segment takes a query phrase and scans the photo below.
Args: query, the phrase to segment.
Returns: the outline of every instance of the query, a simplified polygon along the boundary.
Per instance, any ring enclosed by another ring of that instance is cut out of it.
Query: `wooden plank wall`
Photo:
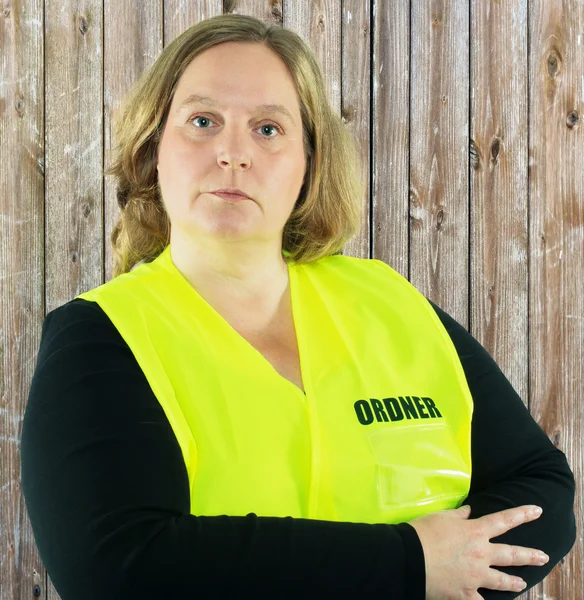
[[[0,4],[0,330],[0,467],[0,599],[58,598],[38,556],[19,484],[21,424],[45,314],[82,292],[111,279],[112,259],[109,236],[118,212],[113,184],[102,175],[109,162],[112,115],[135,79],[154,62],[164,46],[192,24],[223,12],[248,14],[292,28],[308,42],[321,63],[330,100],[360,144],[368,189],[362,201],[366,215],[361,232],[348,245],[344,254],[381,259],[390,264],[470,330],[492,354],[553,442],[565,452],[577,478],[576,508],[579,534],[575,548],[544,582],[521,598],[571,600],[584,597],[582,532],[584,525],[583,485],[584,309],[584,6],[582,0],[439,1],[383,2],[268,1],[94,0],[6,0]]]

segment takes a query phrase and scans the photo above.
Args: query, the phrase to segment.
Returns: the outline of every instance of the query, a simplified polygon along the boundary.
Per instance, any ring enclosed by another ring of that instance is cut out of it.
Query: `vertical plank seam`
[[[101,99],[102,103],[102,159],[101,182],[101,197],[102,201],[101,206],[102,230],[103,241],[102,244],[102,283],[106,282],[106,260],[107,252],[106,248],[109,237],[106,231],[106,209],[105,186],[105,177],[104,173],[105,159],[105,126],[106,122],[105,113],[105,46],[105,0],[102,0],[101,4],[102,8],[101,48],[102,63],[101,74],[101,81],[102,95]]]
[[[160,30],[162,41],[162,48],[164,51],[165,45],[165,0],[160,0]]]
[[[47,243],[46,208],[47,186],[47,162],[46,158],[47,154],[46,131],[47,127],[46,120],[46,99],[47,95],[46,78],[47,63],[46,54],[46,40],[47,36],[46,19],[46,3],[44,0],[42,4],[43,24],[43,38],[42,42],[43,50],[43,231],[44,245],[42,254],[43,260],[42,305],[43,321],[46,316],[47,308],[47,288],[46,284],[47,280],[47,268],[46,253]],[[41,595],[48,599],[49,585],[49,577],[47,569],[42,564],[41,573],[44,569],[44,577],[39,580],[44,583],[44,594],[41,589]],[[37,551],[37,556],[40,561],[40,554],[35,540],[34,546]],[[37,358],[38,356],[38,347],[37,349]],[[34,594],[34,585],[33,587],[33,596]]]
[[[376,156],[374,145],[375,127],[374,95],[375,61],[375,22],[374,18],[375,4],[375,0],[370,0],[369,45],[370,64],[369,71],[370,75],[369,82],[369,88],[370,92],[369,101],[369,129],[370,133],[369,140],[368,190],[368,209],[369,216],[368,223],[369,233],[368,256],[370,259],[374,258],[376,249],[374,246],[375,241],[374,232],[374,221],[375,217],[374,210],[374,167]]]
[[[527,363],[527,406],[528,410],[531,414],[531,339],[530,331],[531,327],[531,258],[530,254],[531,250],[530,237],[531,219],[530,184],[531,180],[530,173],[530,98],[530,69],[530,18],[529,1],[526,4],[526,43],[527,47],[526,51],[527,87],[527,183],[526,187],[527,233],[527,334],[527,347],[526,351]],[[528,600],[534,600],[535,591],[530,590],[528,594]]]
[[[473,268],[472,219],[473,215],[472,210],[472,174],[470,160],[470,142],[472,131],[472,115],[473,111],[472,98],[472,47],[473,42],[472,35],[472,2],[469,2],[468,9],[468,24],[469,42],[468,51],[468,110],[467,153],[467,202],[468,206],[467,227],[467,254],[468,258],[467,269],[467,330],[472,335],[473,330],[472,311],[473,303],[472,272]]]
[[[407,152],[407,188],[406,192],[407,204],[406,218],[407,236],[407,278],[411,283],[412,277],[411,268],[412,256],[411,223],[410,215],[411,213],[411,190],[412,186],[411,177],[411,138],[412,106],[412,1],[410,0],[409,5],[408,40],[408,67],[407,71],[408,75],[408,129]]]
[[[43,256],[43,273],[42,296],[42,302],[43,320],[46,315],[46,249],[47,245],[46,218],[46,191],[47,193],[46,178],[47,169],[46,158],[47,151],[46,142],[46,19],[45,2],[43,2],[43,81],[43,235],[44,239]]]
[[[526,63],[527,73],[527,183],[526,187],[527,203],[527,354],[527,407],[531,414],[532,397],[531,384],[531,209],[530,186],[531,182],[530,171],[530,142],[531,86],[530,76],[531,68],[531,61],[530,50],[531,36],[530,37],[531,26],[529,4],[528,1],[526,7],[527,12],[526,16],[527,40],[527,59]]]

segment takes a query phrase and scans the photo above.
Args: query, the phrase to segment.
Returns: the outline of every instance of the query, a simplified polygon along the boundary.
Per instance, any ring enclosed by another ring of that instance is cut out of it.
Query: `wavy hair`
[[[111,234],[114,259],[113,277],[129,271],[139,263],[153,261],[169,245],[171,224],[163,202],[156,168],[159,143],[178,82],[192,60],[207,49],[225,42],[261,43],[277,54],[286,65],[293,79],[298,95],[302,120],[304,149],[307,162],[306,175],[297,200],[282,233],[282,253],[298,264],[310,263],[328,255],[341,254],[346,242],[358,232],[361,225],[361,199],[364,193],[358,144],[329,103],[320,68],[312,52],[299,35],[290,30],[246,15],[225,14],[200,21],[186,30],[166,47],[152,66],[143,73],[125,97],[115,120],[115,145],[112,163],[104,174],[116,176],[117,200],[121,212]]]

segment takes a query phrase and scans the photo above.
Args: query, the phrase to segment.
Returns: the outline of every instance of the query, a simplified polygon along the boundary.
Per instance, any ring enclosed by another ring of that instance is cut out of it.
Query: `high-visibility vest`
[[[173,263],[169,245],[156,259],[76,297],[97,302],[129,346],[166,415],[181,448],[189,478],[191,509],[193,515],[274,516],[371,523],[400,523],[428,513],[459,507],[470,489],[472,399],[458,355],[449,336],[429,301],[396,271],[380,260],[334,255],[303,265],[287,260],[293,313],[305,393],[277,372],[271,363],[206,302]]]

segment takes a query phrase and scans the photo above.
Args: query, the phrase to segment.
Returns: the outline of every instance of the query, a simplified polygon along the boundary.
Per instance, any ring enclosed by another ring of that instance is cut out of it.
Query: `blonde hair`
[[[361,178],[361,163],[356,141],[329,104],[320,68],[310,49],[296,33],[283,27],[266,23],[248,15],[226,14],[203,20],[186,30],[166,47],[155,62],[133,86],[116,115],[120,115],[115,126],[116,147],[113,152],[113,163],[104,173],[115,176],[117,184],[117,199],[121,212],[111,234],[114,257],[113,277],[129,271],[140,262],[152,262],[170,242],[170,222],[163,203],[156,166],[159,142],[180,77],[195,57],[211,47],[226,42],[261,43],[276,53],[286,65],[295,83],[302,117],[304,150],[307,161],[306,176],[293,210],[283,229],[282,250],[298,264],[310,263],[328,255],[341,254],[346,242],[358,232],[361,225],[361,200],[364,190]]]

